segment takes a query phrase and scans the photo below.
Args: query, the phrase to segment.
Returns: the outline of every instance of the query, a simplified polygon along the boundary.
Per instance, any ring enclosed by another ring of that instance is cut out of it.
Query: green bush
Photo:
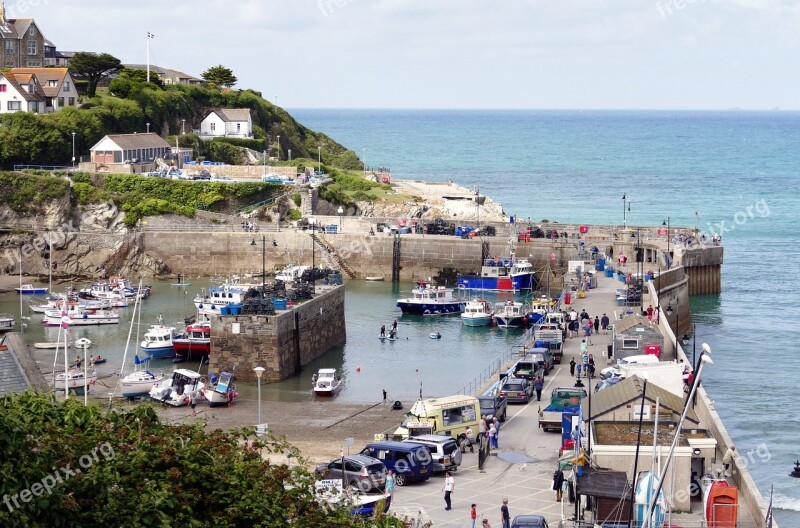
[[[292,221],[296,221],[301,219],[302,217],[302,213],[297,209],[291,209],[289,212],[289,220]]]
[[[266,140],[262,139],[229,138],[216,138],[212,141],[217,142],[226,143],[232,145],[251,149],[260,152],[264,151],[266,148]]]
[[[300,193],[294,193],[292,197],[292,199],[294,203],[297,207],[300,207],[302,203],[302,197]]]
[[[99,203],[111,201],[110,195],[104,191],[95,187],[91,183],[75,182],[71,188],[72,194],[80,205],[85,205],[95,203]]]
[[[63,198],[69,191],[69,182],[62,178],[40,175],[10,172],[0,172],[0,203],[5,204],[17,213],[37,213],[42,211],[44,205],[51,201]]]

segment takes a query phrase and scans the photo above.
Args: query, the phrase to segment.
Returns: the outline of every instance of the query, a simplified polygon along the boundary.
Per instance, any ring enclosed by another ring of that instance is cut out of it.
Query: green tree
[[[233,74],[232,70],[222,65],[220,65],[211,67],[201,74],[203,79],[210,83],[220,87],[230,87],[235,85],[238,81],[237,77]]]
[[[70,60],[69,67],[69,71],[79,76],[86,78],[89,83],[87,93],[88,97],[94,97],[96,93],[97,84],[104,75],[118,71],[121,67],[121,61],[115,57],[107,53],[98,54],[89,52],[77,52]]]

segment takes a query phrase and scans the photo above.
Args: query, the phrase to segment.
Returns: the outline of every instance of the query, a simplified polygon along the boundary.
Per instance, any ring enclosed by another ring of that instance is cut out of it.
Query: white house
[[[77,92],[70,74],[66,68],[13,68],[0,74],[0,113],[9,113],[23,111],[38,113],[54,112],[67,106],[75,106],[77,102]]]
[[[200,132],[199,136],[208,138],[221,137],[244,138],[252,138],[252,120],[249,108],[243,109],[218,109],[212,110],[206,118],[201,123]]]
[[[166,141],[157,134],[153,133],[143,133],[141,134],[129,134],[107,135],[90,149],[92,163],[99,165],[105,165],[129,163],[147,163],[167,156],[170,152],[170,148]]]

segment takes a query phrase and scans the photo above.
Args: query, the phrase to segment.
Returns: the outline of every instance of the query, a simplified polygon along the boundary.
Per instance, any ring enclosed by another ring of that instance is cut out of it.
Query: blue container
[[[223,315],[229,315],[231,314],[231,310],[229,306],[223,306],[220,310],[220,314]]]
[[[596,271],[604,271],[605,267],[605,259],[603,258],[598,258],[597,260],[596,267]]]
[[[231,315],[239,315],[241,312],[242,305],[238,303],[237,304],[233,304],[229,305],[229,310]]]
[[[273,305],[275,310],[286,310],[287,308],[287,303],[286,299],[275,299],[274,297],[273,301]]]
[[[464,235],[462,227],[457,227],[456,226],[454,235],[458,237],[460,237]]]
[[[603,271],[605,272],[605,276],[610,278],[613,277],[614,273],[614,270],[611,268],[607,268]]]

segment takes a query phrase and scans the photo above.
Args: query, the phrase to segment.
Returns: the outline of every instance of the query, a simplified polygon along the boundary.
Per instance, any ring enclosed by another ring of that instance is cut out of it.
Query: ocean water
[[[722,294],[692,298],[691,306],[698,344],[709,343],[715,363],[704,372],[704,383],[737,446],[765,497],[774,484],[776,517],[783,527],[800,526],[800,481],[788,477],[794,461],[800,457],[800,408],[796,404],[800,304],[797,293],[800,280],[800,112],[543,111],[301,110],[291,112],[303,124],[322,131],[363,156],[370,167],[390,167],[395,177],[444,181],[451,179],[466,187],[476,187],[504,205],[505,212],[538,220],[622,224],[624,208],[629,224],[658,225],[668,218],[673,226],[699,226],[703,231],[722,234],[725,251]]]

